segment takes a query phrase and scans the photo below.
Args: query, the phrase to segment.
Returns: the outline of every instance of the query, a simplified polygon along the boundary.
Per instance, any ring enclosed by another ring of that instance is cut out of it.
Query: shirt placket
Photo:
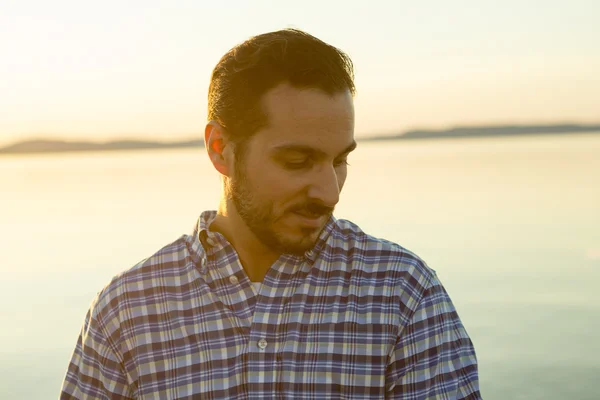
[[[282,362],[281,356],[285,342],[285,331],[289,314],[288,309],[290,301],[300,283],[294,280],[299,274],[304,263],[296,258],[288,258],[283,256],[270,269],[264,279],[260,293],[257,298],[249,334],[248,353],[248,394],[251,399],[254,395],[258,398],[279,398],[281,394],[279,388],[281,378]],[[280,277],[285,272],[285,278]]]
[[[221,303],[229,309],[235,316],[235,326],[239,328],[242,332],[248,332],[252,323],[252,312],[256,300],[248,278],[237,260],[218,267],[211,271],[217,294]]]

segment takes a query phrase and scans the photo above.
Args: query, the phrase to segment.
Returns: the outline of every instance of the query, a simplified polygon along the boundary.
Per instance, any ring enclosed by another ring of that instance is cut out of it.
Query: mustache
[[[296,206],[290,209],[291,212],[302,212],[311,214],[324,215],[329,215],[333,213],[335,207],[332,207],[317,203],[313,202],[309,202],[311,203],[307,203],[300,205]]]

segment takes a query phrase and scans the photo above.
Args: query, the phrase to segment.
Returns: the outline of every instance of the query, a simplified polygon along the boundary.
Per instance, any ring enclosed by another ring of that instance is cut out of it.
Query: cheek
[[[260,171],[256,171],[254,175],[256,177],[255,181],[260,183],[258,189],[263,197],[267,197],[274,202],[276,207],[287,207],[291,203],[297,203],[300,195],[303,189],[303,184],[301,178],[282,169],[280,166],[262,166]]]

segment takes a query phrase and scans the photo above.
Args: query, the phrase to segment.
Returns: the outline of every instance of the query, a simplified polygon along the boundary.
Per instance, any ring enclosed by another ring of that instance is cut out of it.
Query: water
[[[392,240],[419,254],[438,272],[476,346],[480,367],[481,389],[485,399],[598,399],[600,392],[596,382],[600,374],[600,294],[600,135],[579,135],[568,137],[493,138],[400,142],[362,142],[350,158],[349,177],[335,216],[353,220],[369,233]],[[0,397],[15,399],[56,398],[85,313],[93,297],[110,278],[190,230],[201,210],[215,208],[219,197],[219,179],[202,150],[183,150],[45,155],[0,158],[0,316]]]

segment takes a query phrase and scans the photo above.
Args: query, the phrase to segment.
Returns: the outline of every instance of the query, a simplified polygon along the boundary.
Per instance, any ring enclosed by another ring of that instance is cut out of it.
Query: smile
[[[302,212],[291,212],[299,221],[303,225],[310,227],[319,227],[322,222],[323,215],[319,214]]]

